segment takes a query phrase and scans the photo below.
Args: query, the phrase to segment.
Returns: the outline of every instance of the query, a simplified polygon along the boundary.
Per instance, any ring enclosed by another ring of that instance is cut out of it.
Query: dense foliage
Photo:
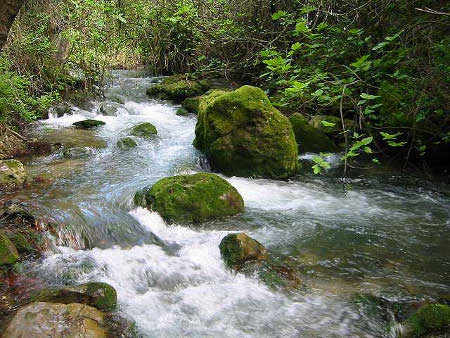
[[[12,30],[0,63],[0,77],[10,84],[1,88],[0,112],[3,121],[36,118],[52,101],[75,91],[94,92],[102,81],[108,68],[144,65],[156,74],[194,72],[262,87],[270,94],[275,105],[288,115],[299,112],[308,115],[330,115],[353,120],[357,128],[353,130],[338,122],[347,145],[346,159],[354,158],[361,153],[393,156],[407,161],[446,151],[449,142],[450,70],[449,3],[444,1],[378,0],[374,1],[288,0],[279,1],[269,0],[88,0],[52,1],[32,0],[23,8]]]

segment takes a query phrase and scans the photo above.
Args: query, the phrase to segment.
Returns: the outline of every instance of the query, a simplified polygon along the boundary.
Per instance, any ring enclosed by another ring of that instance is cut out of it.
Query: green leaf
[[[372,95],[367,93],[363,93],[359,96],[362,98],[366,100],[372,100],[378,98],[380,98],[380,96]]]
[[[322,123],[322,125],[326,127],[333,127],[337,124],[334,123],[328,122],[324,120],[320,122]]]
[[[316,10],[317,8],[313,6],[306,6],[302,8],[300,12],[302,14],[306,14]]]
[[[384,132],[380,132],[381,137],[382,135],[383,140],[395,140],[398,136],[402,134],[403,133],[399,132],[395,134],[391,134]]]
[[[277,12],[272,15],[272,20],[278,20],[286,16],[287,14],[287,12],[281,10]]]
[[[364,152],[370,154],[372,153],[372,149],[371,148],[366,146],[365,148],[364,146]]]
[[[291,46],[291,48],[294,52],[295,51],[299,50],[301,48],[302,44],[298,42],[297,42],[295,43]]]
[[[390,43],[388,42],[384,41],[380,43],[379,43],[371,49],[375,51],[378,50],[379,50],[383,48]]]

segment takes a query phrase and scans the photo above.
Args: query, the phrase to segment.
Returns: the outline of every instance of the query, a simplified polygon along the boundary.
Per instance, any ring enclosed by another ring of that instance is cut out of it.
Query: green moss
[[[263,91],[257,87],[245,86],[231,92],[213,90],[203,97],[199,106],[199,113],[194,144],[199,149],[206,153],[213,169],[223,172],[228,175],[273,177],[274,178],[287,178],[296,173],[298,168],[298,153],[292,128],[287,118],[274,108]]]
[[[119,140],[116,145],[118,148],[125,149],[133,148],[137,146],[137,145],[136,141],[129,137],[126,137]]]
[[[176,115],[181,116],[185,116],[189,115],[189,112],[184,108],[179,108],[178,110],[177,108]]]
[[[440,332],[443,330],[450,330],[450,307],[446,305],[438,304],[430,304],[422,307],[412,316],[407,320],[407,324],[409,329],[407,336],[410,337],[421,337],[427,334]]]
[[[2,232],[0,232],[0,266],[5,265],[10,265],[15,263],[19,258],[19,254],[16,248],[9,238]]]
[[[180,104],[184,100],[189,97],[194,97],[200,95],[204,93],[210,88],[210,83],[206,80],[202,80],[198,81],[189,79],[189,75],[176,75],[164,79],[160,84],[156,84],[151,87],[147,89],[147,95],[151,97],[156,97],[162,99],[172,100]]]
[[[197,115],[198,113],[200,102],[202,98],[203,97],[198,96],[197,97],[187,98],[183,101],[182,106],[185,110],[192,114],[193,114]]]
[[[79,303],[88,305],[104,311],[111,311],[115,309],[117,305],[117,294],[115,289],[108,284],[99,282],[92,282],[80,285],[57,288],[53,288],[41,290],[35,293],[30,297],[30,301],[37,302],[46,302],[68,304],[75,303]]]
[[[245,262],[256,260],[263,260],[267,259],[267,252],[262,244],[243,233],[239,233],[237,234],[230,234],[224,237],[221,242],[219,246],[222,257],[227,266],[231,268],[238,268],[242,266]]]
[[[176,176],[163,179],[154,184],[151,188],[147,188],[142,192],[138,192],[135,197],[135,201],[141,206],[145,205],[148,209],[156,211],[168,222],[202,222],[211,219],[238,214],[244,210],[244,203],[242,198],[235,188],[223,179],[216,175],[208,173],[201,173],[193,175],[188,175]]]
[[[8,234],[8,237],[14,245],[19,253],[27,253],[32,252],[34,251],[33,247],[28,240],[25,235],[19,232],[16,233]]]
[[[335,152],[337,149],[331,139],[317,128],[309,124],[306,118],[302,115],[297,113],[290,116],[289,119],[295,134],[295,136],[298,146],[300,152],[311,152],[315,153],[322,152]]]
[[[315,115],[309,120],[309,124],[313,126],[318,129],[325,134],[331,137],[343,137],[342,122],[340,117],[328,115]],[[345,119],[344,118],[344,122],[346,130],[352,130],[357,126],[353,120]],[[328,122],[329,124],[323,124],[322,121]]]
[[[86,147],[72,147],[74,148],[65,149],[63,152],[63,154],[64,158],[73,159],[77,159],[89,157],[91,155],[92,151],[90,148]]]
[[[73,126],[78,129],[90,129],[105,125],[106,123],[102,121],[96,120],[89,119],[85,120],[73,123]]]
[[[25,181],[27,176],[23,165],[20,161],[14,160],[0,160],[0,185],[13,186],[22,185]]]
[[[157,130],[155,126],[149,122],[145,122],[138,125],[132,128],[131,132],[131,136],[132,135],[137,137],[150,138],[157,134]]]

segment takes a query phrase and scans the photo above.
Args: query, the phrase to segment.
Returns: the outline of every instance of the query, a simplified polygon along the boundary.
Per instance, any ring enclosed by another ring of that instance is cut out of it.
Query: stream
[[[386,174],[348,177],[344,183],[339,168],[322,176],[304,174],[287,181],[232,177],[227,179],[244,196],[245,212],[241,215],[195,227],[165,224],[159,215],[133,205],[134,192],[167,176],[205,171],[207,166],[202,154],[192,146],[196,116],[176,116],[177,107],[171,103],[148,99],[145,94],[153,79],[138,71],[114,71],[111,83],[105,88],[105,101],[120,95],[125,100],[117,116],[105,116],[97,113],[101,101],[94,101],[89,109],[73,108],[73,114],[39,121],[34,132],[48,140],[80,146],[102,145],[84,159],[64,159],[60,153],[32,159],[26,164],[32,174],[49,180],[16,193],[13,198],[34,203],[41,211],[65,226],[60,231],[61,242],[39,262],[27,267],[30,274],[50,285],[60,285],[98,281],[109,283],[118,291],[119,312],[136,323],[138,331],[145,337],[379,337],[388,335],[385,318],[377,311],[371,315],[354,298],[360,294],[373,294],[393,301],[423,299],[438,300],[450,296],[450,242],[449,197],[436,187],[416,179]],[[287,259],[300,273],[305,286],[299,290],[271,289],[260,280],[227,270],[221,258],[218,246],[225,234],[238,231],[246,233],[260,242],[276,257]],[[158,130],[158,136],[151,140],[137,139],[138,147],[128,150],[116,148],[117,140],[128,135],[130,128],[142,122],[151,122]],[[94,131],[82,131],[69,128],[73,123],[88,118],[103,120],[106,125]],[[337,156],[332,166],[339,167]]]

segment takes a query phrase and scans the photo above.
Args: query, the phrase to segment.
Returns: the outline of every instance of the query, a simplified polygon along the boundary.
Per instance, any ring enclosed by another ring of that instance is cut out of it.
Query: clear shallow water
[[[189,228],[183,225],[167,226],[158,214],[133,206],[132,199],[137,190],[167,176],[201,171],[201,153],[192,147],[196,118],[175,116],[176,107],[166,103],[148,100],[144,94],[152,79],[135,72],[117,72],[106,92],[106,99],[119,94],[126,100],[117,117],[97,115],[98,102],[88,111],[76,109],[73,115],[45,120],[37,128],[37,132],[52,140],[73,140],[74,144],[105,143],[107,147],[96,149],[88,159],[63,160],[59,154],[33,160],[29,165],[32,173],[49,179],[33,186],[14,197],[35,203],[46,213],[65,225],[58,248],[33,269],[33,273],[48,283],[56,285],[102,280],[117,288],[121,312],[135,321],[142,335],[148,337],[302,337],[385,336],[385,323],[366,315],[352,300],[356,292],[367,292],[391,298],[420,297],[437,299],[450,295],[450,245],[449,198],[437,191],[412,181],[391,177],[351,179],[351,190],[344,191],[342,181],[336,176],[316,177],[308,175],[289,181],[237,178],[227,178],[241,193],[247,206],[244,214],[225,220],[213,222],[198,228]],[[301,272],[306,287],[295,292],[270,289],[256,279],[233,273],[224,267],[218,247],[221,240],[228,232],[243,231],[263,243],[275,256],[286,259]],[[158,128],[158,137],[152,140],[136,139],[139,146],[128,151],[115,148],[117,140],[127,135],[131,127],[145,120],[152,123]],[[94,132],[76,134],[66,127],[87,117],[105,121],[106,125]]]

